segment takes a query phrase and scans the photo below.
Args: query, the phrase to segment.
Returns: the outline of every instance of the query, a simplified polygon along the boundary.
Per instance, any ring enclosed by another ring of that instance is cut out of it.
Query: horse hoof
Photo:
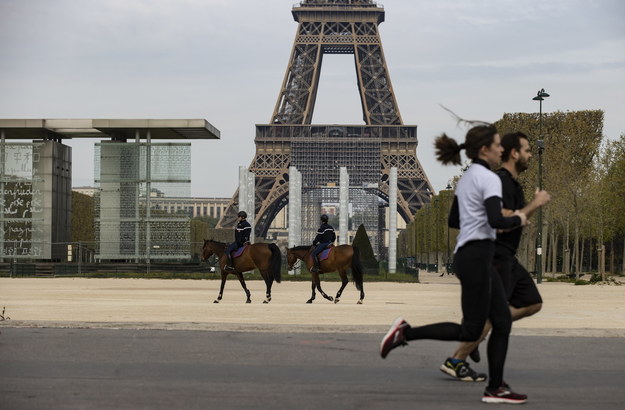
[[[329,298],[328,296],[328,300],[332,302],[333,300],[334,302],[334,298],[330,296]]]
[[[336,304],[340,301],[339,300],[337,297],[334,301],[335,305]]]
[[[248,304],[252,303],[251,302],[251,300],[249,299],[245,302]]]
[[[263,303],[263,304],[267,304],[270,302],[268,300],[264,300]]]
[[[219,300],[214,300],[213,304],[214,303],[215,304],[219,303]]]
[[[312,298],[311,300],[309,300],[305,303],[309,304],[312,304]]]
[[[363,301],[362,300],[358,300],[357,304],[363,304]]]

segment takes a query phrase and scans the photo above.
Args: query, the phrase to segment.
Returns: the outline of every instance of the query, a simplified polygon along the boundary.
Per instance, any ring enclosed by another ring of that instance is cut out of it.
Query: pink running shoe
[[[391,327],[387,333],[382,340],[380,346],[380,354],[382,358],[385,358],[391,350],[398,346],[407,344],[404,334],[404,330],[408,327],[408,323],[402,318],[396,318]]]

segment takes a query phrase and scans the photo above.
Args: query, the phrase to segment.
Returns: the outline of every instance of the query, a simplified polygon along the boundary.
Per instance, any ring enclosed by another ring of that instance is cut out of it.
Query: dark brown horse
[[[347,269],[351,268],[352,274],[352,278],[356,287],[360,292],[360,298],[357,303],[362,304],[365,295],[363,288],[363,271],[360,259],[360,254],[358,248],[350,245],[339,245],[341,246],[333,247],[328,258],[320,262],[320,273],[338,271],[341,278],[342,284],[334,299],[323,292],[320,285],[319,273],[311,272],[312,276],[312,297],[305,303],[312,303],[316,296],[315,289],[326,299],[338,303],[342,293],[348,282],[347,275]],[[309,271],[313,265],[312,254],[313,247],[305,246],[299,246],[292,248],[287,248],[287,253],[288,269],[292,270],[298,259],[304,261]]]
[[[281,269],[282,257],[279,249],[275,244],[257,243],[247,246],[242,255],[233,260],[235,271],[226,271],[224,268],[227,263],[227,259],[225,252],[227,244],[211,240],[205,240],[203,246],[202,259],[206,260],[215,253],[219,259],[221,274],[221,285],[218,297],[213,303],[221,301],[226,280],[229,273],[235,274],[239,280],[247,296],[246,303],[251,303],[251,293],[247,288],[242,273],[258,269],[266,284],[266,298],[263,303],[268,303],[271,299],[271,290],[274,279],[279,284],[281,280]]]

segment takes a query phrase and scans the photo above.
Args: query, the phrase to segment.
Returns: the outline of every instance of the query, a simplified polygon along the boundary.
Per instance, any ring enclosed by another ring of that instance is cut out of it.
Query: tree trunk
[[[606,281],[605,262],[605,245],[601,243],[600,247],[599,258],[599,270],[601,277],[604,282]]]
[[[580,277],[583,273],[583,262],[585,249],[584,242],[583,238],[581,238],[579,242],[580,246],[579,259],[578,264],[578,268],[576,271],[576,279],[580,279]]]
[[[536,247],[537,235],[537,231],[535,228],[535,226],[529,225],[532,226],[531,233],[529,244],[528,246],[529,250],[528,255],[528,266],[531,266],[533,271],[537,274],[536,257]]]
[[[623,252],[621,256],[622,256],[621,258],[622,262],[621,267],[622,272],[620,273],[623,275],[625,275],[625,238],[624,236],[623,245]]]
[[[610,248],[609,267],[610,265],[609,272],[613,275],[615,271],[614,266],[614,238],[612,238],[610,242]]]
[[[563,274],[568,275],[570,272],[570,259],[569,238],[570,233],[569,231],[570,225],[567,217],[565,232],[565,236],[563,240]]]
[[[578,279],[579,271],[579,236],[577,218],[576,220],[574,230],[574,238],[573,261],[575,268],[576,279],[577,277]]]
[[[545,267],[543,270],[543,274],[545,274],[550,271],[550,263],[551,249],[550,247],[552,243],[551,235],[550,224],[546,225],[548,226],[546,233],[545,231],[546,241],[546,246],[544,254],[545,261],[544,265]]]
[[[531,267],[533,266],[532,261],[533,249],[532,242],[533,234],[532,236],[531,231],[530,229],[527,235],[525,235],[525,244],[524,248],[525,262],[524,260],[525,265],[524,266],[528,267],[530,271],[531,271],[535,270]]]
[[[542,252],[543,250],[543,254],[541,258],[541,272],[545,273],[546,261],[547,261],[546,256],[547,243],[548,235],[548,231],[547,234],[541,235],[541,242],[540,246]],[[544,232],[544,228],[545,224],[543,222],[543,226],[541,227],[543,234]]]
[[[589,251],[588,268],[587,272],[593,272],[593,264],[592,266],[593,258],[593,251],[595,250],[593,246],[593,239],[592,236],[589,240]]]
[[[557,263],[558,235],[554,225],[552,233],[553,233],[552,256],[552,276],[556,277],[555,276],[556,271],[557,273]]]
[[[554,276],[554,272],[555,272],[557,268],[555,262],[556,258],[555,256],[558,252],[558,236],[556,233],[556,229],[555,224],[551,226],[551,254],[550,252],[551,257],[549,263],[551,266],[550,272],[552,277]]]

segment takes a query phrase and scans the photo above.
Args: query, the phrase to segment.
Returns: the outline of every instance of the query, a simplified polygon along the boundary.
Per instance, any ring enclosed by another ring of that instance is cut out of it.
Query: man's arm
[[[550,194],[546,191],[537,189],[535,192],[534,199],[528,204],[523,208],[519,211],[526,215],[528,220],[534,212],[540,207],[545,205],[550,202],[551,198]],[[514,216],[515,210],[510,210],[510,209],[502,208],[502,216],[506,217]],[[505,230],[498,230],[498,232],[504,232],[512,230],[517,228]]]
[[[528,218],[539,208],[549,203],[551,199],[551,195],[547,191],[543,190],[536,189],[534,195],[534,199],[529,203],[521,210]]]
[[[549,203],[551,199],[551,195],[546,191],[537,189],[534,195],[534,199],[523,208],[519,211],[525,214],[528,218],[539,208]],[[514,215],[514,210],[503,208],[502,213],[504,217],[508,217]]]

